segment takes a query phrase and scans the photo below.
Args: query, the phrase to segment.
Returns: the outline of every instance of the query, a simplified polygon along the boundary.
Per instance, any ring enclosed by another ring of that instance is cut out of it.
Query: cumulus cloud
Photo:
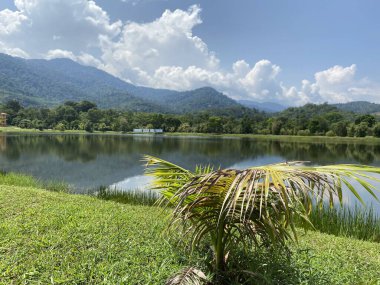
[[[67,50],[73,53],[77,53],[89,51],[94,48],[99,47],[100,43],[99,36],[101,35],[106,37],[113,38],[119,34],[122,26],[121,21],[111,22],[107,13],[93,1],[81,0],[14,0],[17,11],[5,10],[0,11],[0,41],[7,44],[8,48],[17,48],[24,51],[32,57],[42,57],[50,50]]]
[[[300,105],[310,102],[340,102],[363,99],[377,101],[380,88],[366,79],[358,79],[356,73],[356,65],[346,66],[335,66],[315,73],[314,79],[302,80],[299,86],[288,86],[279,80],[280,67],[266,59],[261,60],[251,65],[244,60],[237,60],[228,71],[221,68],[219,59],[214,52],[210,51],[206,43],[193,33],[193,29],[202,23],[200,5],[194,5],[185,10],[166,10],[159,18],[147,23],[111,21],[108,13],[93,1],[87,0],[13,0],[17,10],[13,11],[8,9],[0,11],[0,51],[14,56],[51,59],[62,57],[69,58],[80,63],[97,67],[113,74],[131,83],[152,87],[185,90],[206,86],[211,86],[236,99],[249,99],[257,101],[274,101],[289,105]]]
[[[345,67],[337,65],[322,71],[316,72],[314,76],[314,83],[303,79],[301,88],[298,89],[295,87],[288,88],[284,87],[284,93],[295,98],[297,96],[302,104],[310,102],[319,103],[327,102],[332,103],[338,103],[364,100],[374,102],[380,102],[380,86],[377,85],[364,78],[357,78],[356,72],[357,68],[355,64],[351,64],[353,65]]]
[[[216,70],[220,62],[213,53],[209,51],[206,44],[198,37],[192,34],[192,29],[201,23],[200,13],[201,9],[196,5],[190,7],[187,11],[179,10],[172,11],[166,10],[161,17],[149,23],[140,24],[133,22],[126,23],[123,29],[120,39],[117,41],[113,41],[108,38],[102,37],[102,49],[103,53],[102,58],[107,65],[109,71],[119,76],[141,84],[146,84],[145,74],[152,76],[160,69],[176,69],[179,67],[185,70],[190,67],[193,66],[207,70]]]

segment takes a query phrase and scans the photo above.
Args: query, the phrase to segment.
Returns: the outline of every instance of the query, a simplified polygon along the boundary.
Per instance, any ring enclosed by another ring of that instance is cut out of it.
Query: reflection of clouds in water
[[[110,189],[125,190],[125,191],[130,190],[140,189],[141,190],[146,190],[149,188],[150,184],[153,180],[153,178],[149,176],[140,175],[136,175],[138,176],[129,177],[121,181],[115,183],[109,186]]]
[[[363,200],[365,204],[365,207],[369,208],[373,207],[374,208],[376,213],[380,215],[380,203],[374,199],[374,198],[367,190],[362,187],[358,181],[352,179],[348,179],[348,180],[353,186]],[[357,205],[361,207],[363,207],[360,202],[354,195],[354,194],[345,187],[344,189],[345,191],[344,193],[346,197],[344,200],[345,204],[351,206],[349,207],[354,208],[356,204]],[[375,189],[373,191],[376,196],[380,199],[380,182],[364,178],[362,179],[373,185]],[[376,178],[376,179],[380,179],[380,175],[378,174],[369,174],[367,175],[372,176]]]
[[[345,144],[335,143],[303,143],[267,140],[241,139],[237,138],[229,139],[202,137],[123,136],[71,135],[6,135],[0,134],[0,168],[9,171],[28,173],[43,180],[65,181],[74,187],[78,193],[86,193],[103,185],[111,185],[118,188],[125,189],[147,188],[149,181],[147,177],[143,176],[144,170],[141,160],[142,154],[148,154],[162,158],[189,169],[194,169],[197,164],[205,165],[210,164],[216,167],[242,169],[255,166],[295,160],[310,161],[314,164],[320,165],[346,163],[360,163],[380,166],[380,145],[356,143]],[[378,212],[380,212],[380,205],[364,189],[360,190],[358,182],[354,182],[360,194],[368,204],[372,202]],[[344,198],[347,205],[354,205],[357,200],[352,194],[346,193]],[[376,189],[380,189],[380,183],[375,182]]]

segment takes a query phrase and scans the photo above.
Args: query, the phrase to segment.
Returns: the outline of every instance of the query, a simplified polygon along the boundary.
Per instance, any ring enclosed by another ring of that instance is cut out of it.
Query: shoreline
[[[45,134],[48,135],[103,135],[126,136],[148,136],[171,137],[180,137],[203,138],[220,138],[225,139],[236,138],[278,141],[296,142],[315,143],[352,143],[350,142],[358,143],[380,143],[380,139],[372,136],[362,137],[340,137],[336,136],[332,137],[322,136],[307,136],[285,135],[271,135],[249,134],[224,134],[202,133],[182,133],[178,132],[158,134],[138,134],[130,132],[126,133],[113,131],[109,131],[103,132],[99,131],[95,131],[91,133],[80,130],[69,130],[65,131],[51,130],[45,130],[41,131],[37,129],[23,129],[15,127],[0,127],[0,134],[7,134],[14,135],[19,134],[32,135],[36,134],[41,135]]]

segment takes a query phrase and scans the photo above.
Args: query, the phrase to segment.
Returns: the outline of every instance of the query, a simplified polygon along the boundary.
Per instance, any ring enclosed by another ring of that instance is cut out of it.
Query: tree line
[[[16,100],[10,100],[0,106],[0,111],[8,113],[7,124],[27,129],[53,129],[61,131],[70,130],[83,130],[88,132],[101,131],[131,132],[134,128],[160,128],[167,132],[204,133],[231,134],[262,134],[285,135],[313,135],[351,137],[360,137],[371,136],[380,137],[380,124],[377,116],[369,114],[357,114],[340,110],[333,106],[326,104],[317,105],[311,104],[296,108],[291,108],[276,114],[268,114],[261,112],[246,113],[241,116],[231,115],[217,115],[213,112],[207,111],[179,115],[175,114],[137,112],[98,108],[96,104],[88,101],[82,101],[78,102],[68,101],[63,104],[53,108],[24,107]]]

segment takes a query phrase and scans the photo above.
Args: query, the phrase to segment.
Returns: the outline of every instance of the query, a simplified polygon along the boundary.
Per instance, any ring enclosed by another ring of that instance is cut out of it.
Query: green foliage
[[[162,234],[166,223],[163,219],[157,219],[161,211],[153,207],[125,205],[100,200],[93,197],[55,193],[28,188],[21,188],[13,186],[1,186],[0,197],[0,240],[1,244],[0,261],[0,283],[7,284],[163,284],[173,272],[178,271],[185,264],[191,264],[184,251],[168,246],[168,242]],[[172,235],[173,242],[177,241],[177,235]]]
[[[70,189],[68,185],[64,182],[50,181],[41,181],[29,175],[14,173],[0,172],[0,185],[7,185],[23,187],[39,188],[54,192],[62,192],[69,193]]]
[[[0,102],[5,102],[10,99],[17,99],[27,106],[53,106],[68,101],[92,101],[102,108],[112,108],[137,112],[173,113],[178,114],[197,112],[205,110],[210,111],[217,115],[234,116],[239,116],[243,113],[258,113],[245,107],[223,94],[209,87],[201,88],[192,91],[180,92],[162,89],[138,87],[121,80],[103,71],[88,66],[84,66],[68,59],[38,60],[27,60],[13,57],[0,53]],[[62,115],[68,117],[63,119],[69,122],[74,119],[72,111],[65,110]],[[76,109],[77,113],[90,111],[87,105],[80,109]]]
[[[0,284],[48,284],[52,283],[75,284],[164,284],[169,277],[183,268],[205,268],[204,260],[210,253],[206,246],[189,258],[189,249],[181,243],[177,246],[181,233],[171,233],[170,239],[163,232],[168,223],[160,217],[168,212],[161,208],[118,204],[81,195],[72,195],[14,186],[5,186],[1,184],[0,198],[0,240],[1,244],[0,259]],[[251,278],[247,284],[312,284],[316,285],[367,284],[377,284],[378,276],[380,244],[332,236],[311,231],[305,234],[299,232],[299,244],[290,244],[290,251],[277,251],[271,248],[261,247],[253,251],[247,247],[234,247],[230,254],[230,265],[236,274],[230,285],[243,283],[235,278]],[[241,268],[254,272],[254,276],[241,272]]]
[[[380,104],[372,103],[364,101],[358,101],[354,102],[350,102],[342,104],[335,104],[334,106],[341,110],[345,111],[358,113],[363,114],[371,114],[380,112]]]
[[[321,204],[320,207],[314,207],[310,213],[309,218],[315,229],[321,232],[332,234],[338,236],[350,237],[368,241],[380,242],[380,217],[377,217],[372,208],[363,208],[363,206],[357,206],[353,209],[348,208],[347,206],[331,208],[328,204]]]
[[[373,133],[375,137],[380,137],[380,123],[378,123],[374,126],[373,131]]]
[[[241,244],[257,247],[266,246],[272,247],[285,246],[288,239],[297,239],[296,220],[301,220],[306,225],[312,226],[308,217],[313,208],[312,200],[317,198],[317,204],[322,203],[322,197],[328,198],[331,208],[336,198],[342,205],[343,197],[342,185],[344,185],[362,202],[360,195],[348,180],[355,180],[367,191],[377,199],[374,189],[365,179],[378,180],[367,173],[380,173],[380,169],[374,167],[350,165],[339,165],[315,167],[298,166],[297,163],[272,165],[239,170],[230,169],[214,171],[210,167],[203,169],[202,174],[194,173],[166,161],[150,156],[145,156],[148,165],[147,174],[155,177],[154,189],[158,189],[162,195],[161,202],[173,206],[171,226],[179,225],[183,232],[191,235],[191,245],[197,247],[205,240],[210,240],[213,253],[213,268],[216,282],[227,283],[228,261],[227,256],[230,251]]]
[[[369,127],[367,122],[361,122],[356,126],[355,127],[355,134],[354,132],[355,137],[365,137],[367,134]]]
[[[127,190],[109,189],[106,187],[100,187],[96,193],[96,197],[100,199],[118,202],[119,203],[138,205],[147,205],[152,206],[157,202],[159,197],[157,193],[151,191],[145,190],[133,189],[135,190]]]
[[[374,116],[366,114],[367,115],[362,115],[356,118],[355,120],[355,124],[358,125],[362,123],[366,123],[368,127],[372,127],[376,122],[376,118]]]

